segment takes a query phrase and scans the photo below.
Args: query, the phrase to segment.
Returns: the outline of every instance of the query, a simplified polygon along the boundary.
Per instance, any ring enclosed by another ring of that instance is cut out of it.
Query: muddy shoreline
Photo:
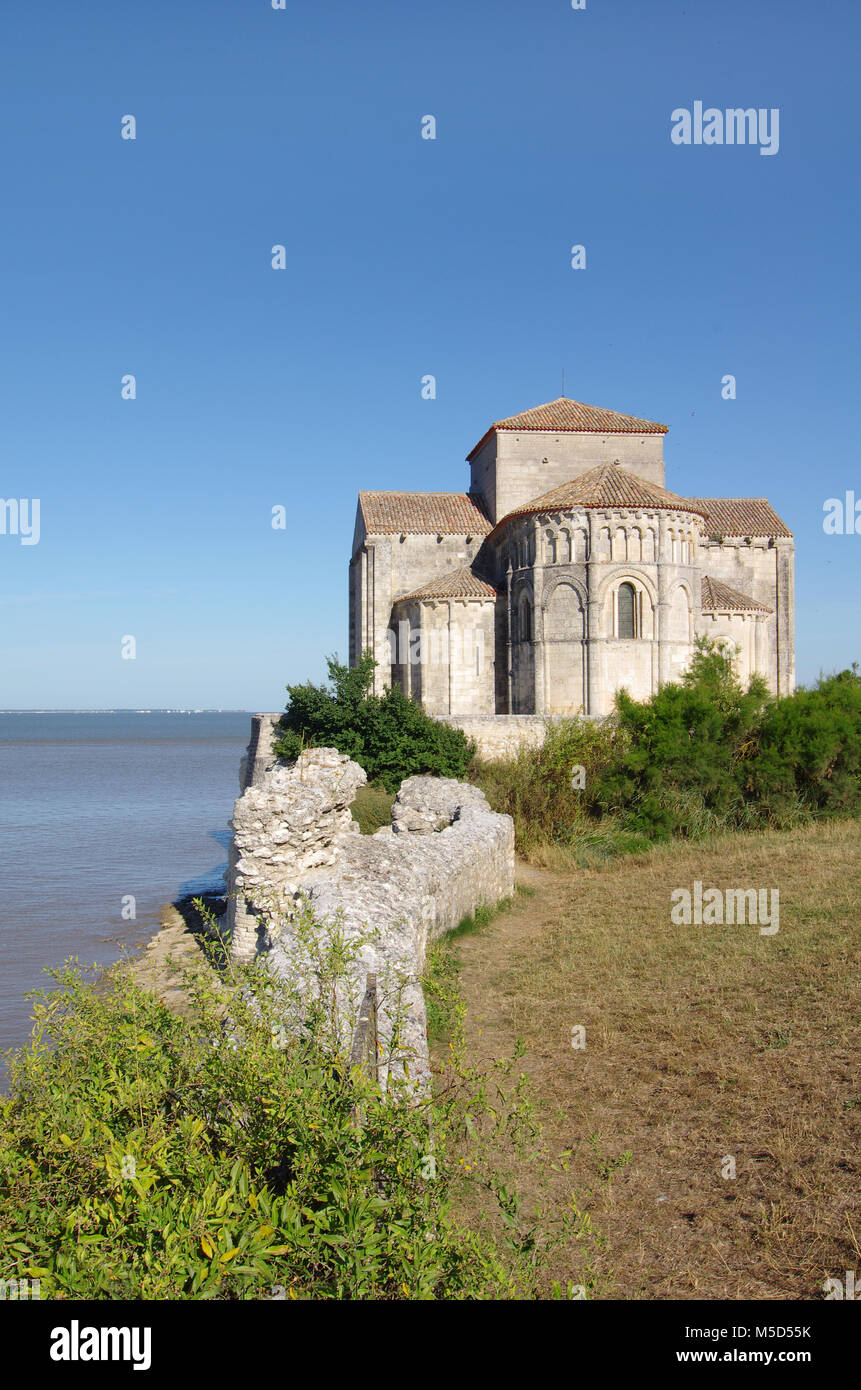
[[[160,927],[147,941],[136,943],[128,961],[128,967],[135,982],[156,995],[166,1006],[179,1013],[187,1011],[187,999],[181,983],[182,968],[208,963],[203,944],[211,939],[210,924],[201,916],[191,896],[163,905],[160,911]],[[208,910],[218,916],[224,912],[225,898],[214,894],[201,894],[200,899]]]

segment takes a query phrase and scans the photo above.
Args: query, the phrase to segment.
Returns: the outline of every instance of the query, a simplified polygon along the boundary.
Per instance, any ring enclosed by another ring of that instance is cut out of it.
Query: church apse
[[[794,541],[787,527],[765,499],[684,497],[664,487],[663,425],[561,398],[491,425],[469,457],[471,480],[467,493],[360,493],[351,565],[350,661],[371,648],[377,660],[376,689],[395,683],[434,716],[449,718],[604,716],[612,710],[619,687],[642,699],[685,672],[699,632],[726,638],[737,650],[737,669],[744,678],[759,671],[777,694],[794,688]]]

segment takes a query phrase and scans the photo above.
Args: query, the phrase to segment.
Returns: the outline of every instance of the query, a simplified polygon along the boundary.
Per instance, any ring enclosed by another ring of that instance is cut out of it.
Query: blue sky
[[[824,535],[823,502],[861,485],[859,461],[857,5],[789,0],[666,3],[548,0],[539,3],[323,4],[297,0],[274,12],[269,1],[129,5],[8,2],[0,20],[0,118],[2,122],[0,496],[41,499],[40,543],[0,534],[0,707],[20,708],[140,706],[280,708],[286,682],[323,676],[325,653],[347,654],[347,570],[358,488],[466,489],[466,454],[493,420],[560,395],[563,365],[569,397],[666,422],[667,486],[690,495],[766,495],[796,534],[798,679],[807,681],[858,658],[859,535]],[[753,147],[673,145],[670,112],[694,104],[780,109],[780,150],[769,158]],[[570,269],[571,244],[587,246],[587,269]],[[287,246],[286,271],[270,268],[273,244]],[[421,400],[423,374],[437,377],[437,400]],[[123,115],[136,116],[137,140],[119,138]],[[423,115],[436,116],[437,140],[419,138]],[[121,400],[120,380],[134,373],[138,398]],[[721,378],[736,375],[737,400],[721,399]],[[271,529],[274,505],[287,507],[287,530]],[[137,659],[121,659],[121,638],[135,635]]]

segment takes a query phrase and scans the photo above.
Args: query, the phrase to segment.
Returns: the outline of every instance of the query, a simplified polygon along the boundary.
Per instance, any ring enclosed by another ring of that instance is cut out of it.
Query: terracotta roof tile
[[[760,611],[770,613],[775,610],[749,597],[720,581],[710,577],[703,577],[701,607],[704,612]]]
[[[575,401],[564,396],[552,401],[494,422],[467,457],[471,458],[493,431],[548,431],[562,432],[662,434],[667,432],[668,427],[660,423]]]
[[[368,535],[381,535],[399,533],[415,534],[486,535],[492,530],[490,523],[474,497],[464,493],[359,491],[359,505]]]
[[[675,510],[704,514],[704,507],[628,472],[615,463],[604,463],[573,480],[515,509],[499,522],[500,527],[513,517],[549,511],[559,511],[580,508],[629,508],[659,510]]]
[[[792,533],[765,498],[692,498],[691,500],[707,513],[707,529],[711,535],[721,538],[726,536],[741,537],[745,536],[792,537]]]
[[[497,592],[494,587],[479,577],[470,568],[462,567],[424,585],[417,589],[396,599],[396,603],[408,600],[443,598],[497,598]]]

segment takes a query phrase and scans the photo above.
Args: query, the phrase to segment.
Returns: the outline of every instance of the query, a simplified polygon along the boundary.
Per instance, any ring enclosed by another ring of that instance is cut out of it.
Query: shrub
[[[404,777],[424,773],[463,779],[476,747],[461,731],[433,719],[396,687],[390,687],[380,696],[370,694],[376,662],[368,651],[355,668],[344,667],[334,657],[326,659],[331,688],[307,683],[288,687],[289,703],[279,725],[280,735],[273,747],[277,756],[289,762],[296,759],[304,746],[332,746],[351,757],[364,768],[370,781],[380,781],[389,792],[396,791]]]
[[[541,747],[521,747],[513,758],[502,761],[474,760],[469,777],[484,790],[493,809],[513,816],[517,849],[526,857],[541,859],[544,846],[570,853],[577,862],[600,860],[616,852],[618,835],[616,825],[605,817],[600,827],[596,824],[602,815],[597,793],[620,744],[626,737],[613,719],[599,722],[578,718],[550,721]],[[583,768],[583,788],[574,786],[573,774],[576,767]],[[642,842],[625,844],[625,848],[642,848]]]
[[[589,862],[620,852],[634,852],[674,836],[695,837],[724,829],[789,824],[808,817],[857,813],[861,808],[861,680],[856,667],[821,680],[812,688],[775,700],[761,677],[755,675],[744,689],[734,674],[729,646],[699,637],[688,672],[677,682],[665,685],[647,701],[635,701],[623,690],[617,695],[615,716],[605,721],[568,720],[550,724],[543,747],[523,750],[507,762],[474,762],[470,774],[485,791],[494,809],[513,815],[518,849],[529,858],[548,860],[547,849],[572,849],[578,862]],[[582,764],[587,780],[583,791],[571,792],[571,768]]]
[[[359,787],[350,808],[352,817],[358,824],[362,834],[372,834],[380,828],[391,824],[391,814],[394,797],[380,783]]]
[[[532,1296],[541,1266],[533,1221],[509,1229],[509,1245],[465,1227],[452,1217],[452,1200],[467,1182],[509,1198],[489,1157],[506,1133],[535,1147],[535,1129],[520,1101],[508,1102],[490,1073],[453,1072],[440,1100],[407,1104],[394,1081],[384,1098],[376,1084],[349,1063],[331,1001],[339,999],[349,953],[338,933],[309,921],[322,1007],[311,1006],[301,988],[259,966],[236,970],[224,981],[203,970],[187,973],[190,1010],[180,1019],[116,966],[90,984],[75,965],[56,973],[60,987],[37,1002],[34,1040],[11,1060],[11,1094],[0,1103],[0,1279],[39,1278],[43,1297],[63,1299],[253,1299],[267,1297],[277,1285],[298,1299],[451,1299]]]
[[[856,812],[861,808],[861,680],[856,667],[821,680],[810,690],[803,689],[769,707],[760,730],[756,754],[745,767],[745,792],[758,806],[761,817],[778,823],[797,815],[799,808],[813,815],[832,815]]]
[[[695,834],[745,820],[742,764],[755,750],[756,737],[770,700],[764,680],[755,675],[744,691],[733,673],[730,653],[725,646],[699,638],[689,669],[679,683],[668,683],[646,702],[636,702],[622,689],[616,699],[620,730],[625,735],[602,781],[597,797],[605,809],[622,814],[625,825],[660,841],[676,834]]]

